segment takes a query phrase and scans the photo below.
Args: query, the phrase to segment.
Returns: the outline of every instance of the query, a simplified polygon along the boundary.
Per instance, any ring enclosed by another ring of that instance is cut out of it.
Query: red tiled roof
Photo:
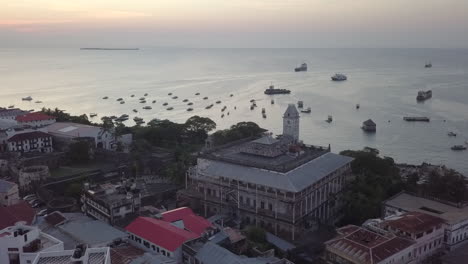
[[[444,220],[438,217],[427,214],[420,212],[408,212],[398,217],[394,217],[396,218],[387,220],[382,223],[383,226],[389,226],[395,229],[401,230],[408,233],[413,234],[418,234],[432,229],[443,224]]]
[[[129,232],[150,242],[157,245],[162,247],[170,251],[174,251],[187,241],[200,237],[194,233],[179,228],[174,226],[170,223],[160,220],[152,218],[146,217],[139,217],[124,229],[126,229]]]
[[[332,252],[337,251],[341,253],[339,254],[348,258],[361,263],[371,264],[378,263],[407,248],[415,242],[411,240],[395,236],[387,237],[363,228],[355,226],[345,226],[345,227],[338,229],[337,232],[343,234],[337,238],[330,240],[326,242],[327,248]]]
[[[11,142],[18,142],[22,141],[35,139],[40,138],[45,138],[50,137],[52,136],[48,134],[40,131],[32,131],[34,132],[29,132],[17,134],[13,136],[6,141]]]
[[[32,113],[28,113],[24,115],[20,115],[16,117],[16,121],[21,122],[44,121],[42,120],[54,120],[55,118],[55,117],[47,115],[41,112],[36,112]]]
[[[129,246],[121,247],[115,247],[110,249],[111,261],[112,264],[129,264],[135,259],[140,257],[140,256],[144,255],[145,251],[143,251],[143,250],[130,245]]]
[[[195,214],[190,208],[186,207],[182,207],[173,210],[162,213],[162,220],[171,223],[182,220],[183,222],[184,228],[193,232],[200,236],[209,228],[213,226],[209,221],[202,217]]]
[[[18,204],[12,205],[5,207],[0,207],[0,230],[10,226],[13,226],[16,222],[21,221],[25,221],[27,224],[31,224],[34,219],[35,215],[35,211],[28,203],[24,201],[20,201]]]

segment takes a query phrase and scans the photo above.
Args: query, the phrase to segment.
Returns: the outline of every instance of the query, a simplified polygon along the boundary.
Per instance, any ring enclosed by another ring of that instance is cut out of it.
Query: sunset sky
[[[219,47],[468,47],[468,1],[464,0],[291,0],[106,0],[0,0],[0,47],[33,46],[134,46]]]

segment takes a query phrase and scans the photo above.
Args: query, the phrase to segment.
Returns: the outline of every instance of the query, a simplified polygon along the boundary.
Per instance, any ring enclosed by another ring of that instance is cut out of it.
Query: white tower
[[[287,135],[293,138],[296,143],[299,139],[299,121],[300,117],[295,105],[293,104],[289,104],[283,116],[283,135]]]

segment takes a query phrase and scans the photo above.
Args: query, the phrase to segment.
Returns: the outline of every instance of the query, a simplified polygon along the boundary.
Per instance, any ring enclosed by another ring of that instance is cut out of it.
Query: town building
[[[215,228],[210,222],[203,218],[194,214],[192,210],[188,208],[180,208],[162,213],[159,218],[139,217],[125,228],[130,235],[131,243],[150,252],[169,257],[177,261],[177,263],[181,263],[182,259],[182,245],[186,242],[190,240],[199,238],[203,236],[210,236],[215,233]]]
[[[14,135],[7,140],[8,144],[8,151],[12,152],[27,153],[31,152],[48,153],[52,152],[53,150],[52,136],[46,133],[39,131],[34,131],[30,132],[19,133]]]
[[[385,234],[389,232],[397,236],[406,238],[415,241],[413,255],[413,263],[423,263],[429,258],[443,251],[444,247],[443,238],[444,240],[444,219],[420,212],[409,212],[390,216],[382,220],[378,219],[368,220],[363,226],[378,233]]]
[[[5,264],[28,264],[35,263],[34,261],[38,255],[43,252],[64,251],[63,242],[42,232],[36,227],[27,225],[23,222],[18,222],[14,225],[0,230],[0,263]]]
[[[56,118],[52,116],[47,115],[41,112],[34,112],[32,113],[28,113],[21,115],[16,116],[15,120],[17,121],[18,125],[24,126],[25,127],[38,128],[46,126],[52,124],[56,122]]]
[[[66,146],[81,139],[88,139],[92,141],[95,147],[99,149],[103,149],[112,150],[116,148],[116,143],[115,138],[112,131],[97,126],[93,126],[75,123],[65,122],[58,122],[50,125],[44,128],[45,131],[53,136],[56,141],[60,144]]]
[[[18,186],[16,183],[0,179],[0,206],[8,206],[16,204],[20,201]]]
[[[20,109],[14,108],[8,109],[4,108],[0,108],[0,119],[3,119],[16,120],[16,117],[27,113],[29,113]]]
[[[112,264],[111,260],[110,247],[94,248],[88,247],[85,245],[81,245],[72,250],[46,251],[39,253],[31,264]]]
[[[268,134],[258,139],[243,140],[225,145],[204,150],[197,160],[197,164],[186,173],[186,188],[178,193],[178,200],[181,205],[186,205],[207,217],[217,214],[227,214],[237,218],[245,224],[260,226],[283,238],[294,240],[306,229],[319,222],[332,223],[340,219],[341,197],[342,191],[352,177],[350,164],[353,158],[332,153],[329,148],[307,145],[299,141],[299,115],[295,106],[290,104],[283,116],[283,135],[276,139]]]
[[[46,179],[50,176],[50,172],[48,166],[29,166],[21,168],[18,172],[18,175],[19,189],[24,192],[27,192],[31,190],[38,184]]]
[[[390,233],[384,235],[364,228],[352,225],[349,225],[344,227],[337,229],[337,237],[324,243],[326,247],[324,257],[328,264],[404,264],[411,263],[414,259],[414,242],[409,239],[396,236]]]
[[[183,264],[195,264],[199,263],[208,264],[216,264],[220,263],[227,264],[294,264],[286,259],[280,259],[276,257],[272,256],[260,257],[255,257],[251,258],[241,255],[237,255],[233,253],[227,249],[220,246],[215,243],[211,242],[206,242],[204,243],[199,240],[192,240],[183,245]]]
[[[373,120],[369,119],[365,121],[364,120],[362,127],[363,130],[367,132],[375,132],[376,130],[376,124]]]
[[[400,213],[411,212],[419,212],[431,215],[443,219],[445,223],[443,226],[444,232],[444,242],[446,250],[452,250],[465,244],[468,240],[468,206],[461,204],[455,204],[440,200],[437,201],[426,198],[419,197],[405,192],[401,192],[383,202],[383,216],[390,216]]]
[[[14,205],[6,206],[7,207],[0,206],[0,230],[7,228],[7,227],[15,225],[16,222],[20,221],[25,223],[29,225],[34,223],[36,216],[36,211],[25,201],[20,201]]]

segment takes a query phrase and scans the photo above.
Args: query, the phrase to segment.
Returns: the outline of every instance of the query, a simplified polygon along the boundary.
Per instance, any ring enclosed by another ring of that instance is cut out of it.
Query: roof
[[[127,237],[127,234],[111,226],[104,222],[97,220],[92,220],[84,219],[80,220],[68,221],[62,225],[58,226],[58,229],[66,233],[74,238],[80,242],[87,244],[91,246],[99,246],[102,244],[107,244],[117,239],[123,239]]]
[[[468,244],[465,244],[453,250],[447,251],[445,255],[441,257],[441,263],[446,264],[456,264],[465,263],[468,258]]]
[[[51,213],[44,217],[46,222],[50,225],[55,226],[59,225],[63,223],[67,220],[65,216],[58,211],[55,211]]]
[[[65,264],[76,263],[71,259],[74,254],[75,250],[65,250],[61,251],[42,252],[37,255],[33,264]],[[98,264],[107,263],[108,259],[110,264],[110,252],[109,248],[105,247],[103,248],[86,248],[86,251],[83,252],[82,257],[80,263],[85,264]]]
[[[0,207],[0,230],[13,225],[17,222],[21,221],[25,221],[28,225],[32,223],[34,219],[35,215],[35,211],[28,203],[24,201],[20,201],[19,203],[5,207]]]
[[[201,263],[206,264],[217,264],[221,263],[226,264],[265,264],[274,263],[280,260],[275,257],[266,257],[248,258],[244,256],[240,256],[235,254],[224,248],[212,242],[208,242],[202,246],[195,256]]]
[[[0,180],[0,193],[5,193],[9,191],[10,189],[16,185],[16,183],[8,181],[1,179]]]
[[[270,135],[268,135],[252,141],[252,143],[254,143],[266,145],[271,145],[276,143],[280,141],[279,140],[274,138]]]
[[[350,163],[353,159],[349,157],[328,152],[296,168],[284,173],[246,166],[229,163],[215,160],[199,159],[197,167],[198,173],[203,175],[208,175],[212,177],[223,177],[266,186],[278,189],[294,192],[299,192],[337,170]]]
[[[145,253],[145,251],[139,248],[135,247],[131,245],[125,245],[127,246],[114,247],[110,249],[111,257],[111,263],[114,264],[128,264],[132,262],[135,259],[141,256]]]
[[[284,252],[296,248],[296,246],[280,238],[269,232],[266,232],[266,240],[270,243],[272,244],[279,249]]]
[[[341,256],[360,263],[373,264],[378,263],[411,246],[414,242],[408,239],[402,238],[396,236],[386,237],[379,234],[363,228],[355,226],[346,226],[343,235],[339,235],[338,238],[333,239],[326,242],[327,250],[333,252],[337,252]],[[341,233],[340,227],[336,232]]]
[[[180,224],[184,225],[182,227],[200,236],[207,230],[205,229],[212,227],[212,225],[209,221],[202,217],[197,215],[189,208],[185,207],[179,208],[162,213],[162,220],[168,222],[172,223],[176,225]],[[178,221],[182,221],[181,223],[177,223]]]
[[[16,108],[12,109],[6,109],[2,108],[1,110],[0,108],[0,117],[9,116],[16,116],[21,115],[28,112]]]
[[[196,234],[179,228],[171,224],[171,223],[156,219],[147,217],[139,217],[124,229],[126,229],[129,232],[166,249],[173,252],[178,248],[184,243],[189,240],[194,239],[200,237]]]
[[[425,213],[417,212],[409,212],[399,216],[397,216],[390,219],[384,221],[381,225],[391,227],[394,229],[396,229],[412,234],[417,234],[425,232],[431,230],[435,227],[442,225],[444,222],[444,220],[438,217],[430,215]]]
[[[36,112],[32,113],[28,113],[23,115],[20,115],[16,116],[16,121],[21,122],[29,122],[38,121],[53,120],[57,119],[55,117],[47,115],[41,112]]]
[[[53,135],[72,138],[81,137],[96,137],[101,134],[103,129],[100,127],[68,122],[56,122],[46,127],[47,132]]]
[[[365,121],[364,120],[363,124],[369,126],[375,126],[376,124],[373,120],[369,119]]]
[[[40,131],[32,131],[34,132],[29,132],[17,134],[16,134],[7,140],[10,142],[18,142],[35,139],[40,138],[45,138],[50,137],[52,136],[48,134]]]
[[[455,224],[463,221],[468,220],[468,206],[466,207],[460,208],[439,202],[419,197],[403,192],[392,197],[384,202],[384,206],[389,206],[400,209],[406,212],[416,211],[424,213],[444,219],[447,223],[451,224]]]
[[[284,117],[298,118],[299,117],[299,113],[295,105],[293,104],[288,104],[288,106],[283,116]]]

